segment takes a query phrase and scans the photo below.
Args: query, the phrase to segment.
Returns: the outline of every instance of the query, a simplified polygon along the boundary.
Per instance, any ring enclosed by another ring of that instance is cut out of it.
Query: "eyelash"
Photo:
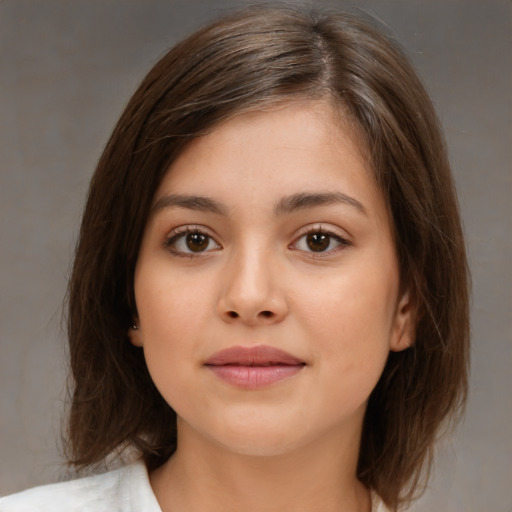
[[[179,257],[191,258],[200,257],[207,253],[211,252],[212,249],[208,250],[194,252],[194,251],[187,252],[187,251],[177,249],[176,244],[181,240],[185,241],[187,236],[192,234],[197,235],[201,235],[207,238],[208,242],[208,247],[212,241],[217,246],[215,250],[222,248],[207,231],[198,226],[185,226],[176,229],[164,242],[164,247],[171,252],[174,256]]]
[[[222,248],[207,231],[199,226],[183,226],[175,230],[164,242],[164,247],[177,257],[194,258],[200,257],[211,252]],[[333,248],[327,250],[317,251],[309,250],[301,250],[310,257],[317,258],[327,257],[340,251],[347,247],[353,245],[348,240],[337,234],[320,226],[309,228],[298,237],[289,246],[289,249],[302,251],[296,248],[299,243],[302,239],[306,239],[310,235],[323,235],[328,237],[328,248],[334,241],[338,244]],[[176,248],[176,244],[181,240],[185,241],[187,236],[192,234],[207,237],[207,245],[205,250],[195,252],[193,251],[188,252],[184,250],[180,250]],[[207,249],[213,241],[216,247],[213,249]]]
[[[352,245],[352,243],[345,238],[337,234],[330,230],[326,229],[320,225],[321,226],[314,226],[309,228],[300,235],[289,247],[297,246],[302,239],[306,239],[310,235],[323,235],[329,238],[328,248],[334,240],[338,244],[333,248],[323,251],[303,250],[309,257],[316,258],[325,258],[337,253]],[[300,248],[295,250],[301,250]]]

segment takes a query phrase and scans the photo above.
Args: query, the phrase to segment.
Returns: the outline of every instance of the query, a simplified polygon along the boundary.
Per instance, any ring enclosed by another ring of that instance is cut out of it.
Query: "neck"
[[[163,512],[225,512],[229,511],[260,512],[281,512],[288,509],[297,512],[338,512],[343,509],[358,512],[368,512],[372,509],[369,491],[355,478],[359,440],[338,439],[328,434],[314,444],[282,454],[270,456],[258,456],[235,453],[223,447],[210,442],[194,432],[187,432],[186,436],[181,434],[178,449],[170,460],[150,475],[150,481]]]

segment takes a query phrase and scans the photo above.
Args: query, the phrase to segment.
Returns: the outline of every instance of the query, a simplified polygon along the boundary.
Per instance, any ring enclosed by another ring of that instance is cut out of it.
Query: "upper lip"
[[[206,360],[205,365],[212,366],[237,365],[242,366],[260,366],[283,365],[304,365],[304,361],[280,349],[264,345],[247,347],[245,346],[235,346],[220,351],[214,354]]]

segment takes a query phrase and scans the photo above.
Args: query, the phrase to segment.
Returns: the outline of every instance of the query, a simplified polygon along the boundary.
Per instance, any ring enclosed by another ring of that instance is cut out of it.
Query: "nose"
[[[265,255],[261,252],[254,250],[234,255],[223,277],[222,284],[222,292],[218,304],[218,312],[223,321],[230,323],[240,323],[252,326],[279,323],[285,318],[288,312],[288,306],[285,295],[284,289],[281,285],[283,277],[272,258]]]

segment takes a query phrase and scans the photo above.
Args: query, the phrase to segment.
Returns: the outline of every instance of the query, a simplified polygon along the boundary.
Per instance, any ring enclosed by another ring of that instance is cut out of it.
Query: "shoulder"
[[[147,471],[141,460],[120,469],[103,474],[56,484],[47,485],[31,489],[0,499],[0,512],[127,512],[161,512],[150,486]]]

